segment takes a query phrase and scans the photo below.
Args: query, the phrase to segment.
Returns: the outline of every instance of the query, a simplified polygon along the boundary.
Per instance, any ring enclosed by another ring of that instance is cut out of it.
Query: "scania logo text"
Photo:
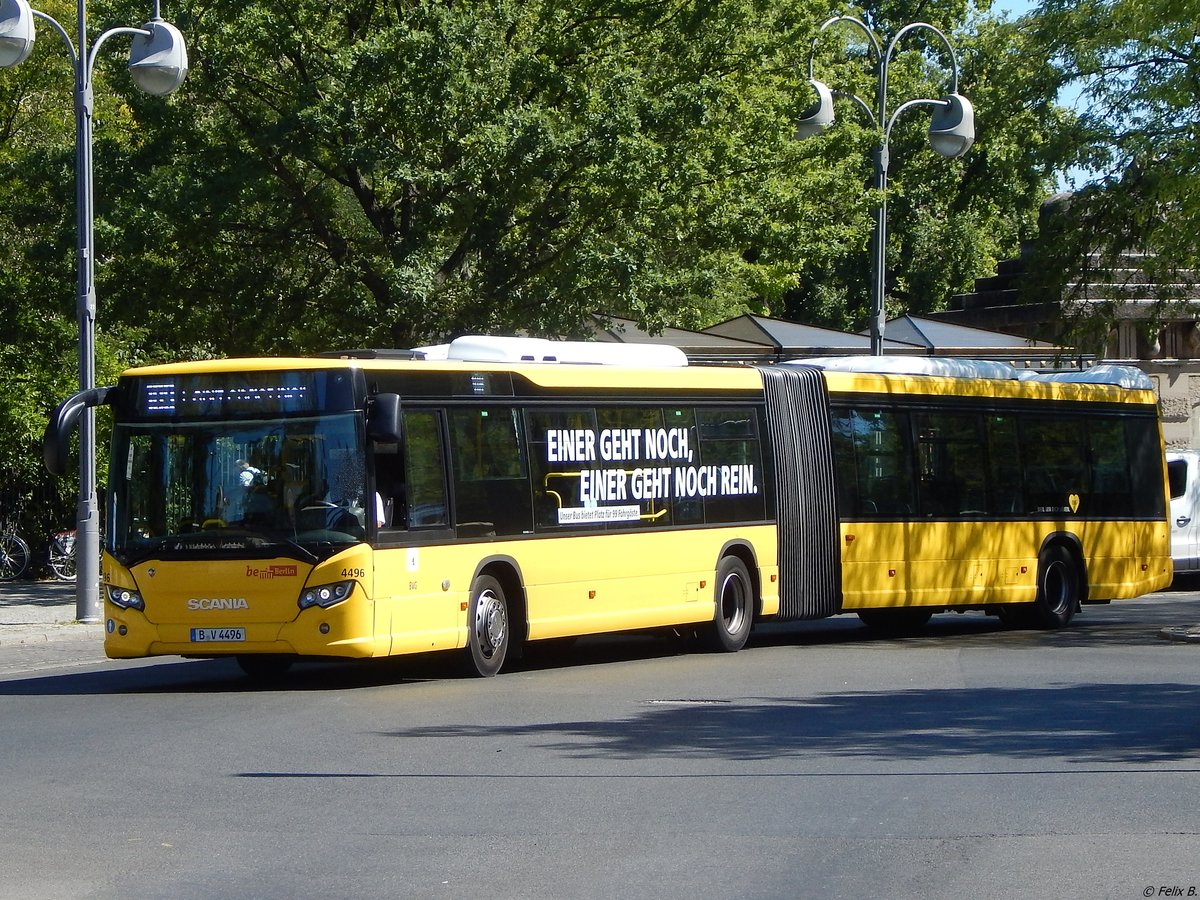
[[[187,603],[188,610],[241,610],[248,609],[248,604],[246,598],[190,598]]]

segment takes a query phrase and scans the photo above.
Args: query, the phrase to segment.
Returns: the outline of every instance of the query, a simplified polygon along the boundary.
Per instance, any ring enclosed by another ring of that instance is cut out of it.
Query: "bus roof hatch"
[[[633,344],[581,341],[553,341],[539,338],[483,336],[471,335],[457,338],[448,345],[417,348],[428,359],[442,359],[477,362],[544,363],[606,365],[640,368],[684,367],[688,365],[687,357],[678,347],[662,344]]]

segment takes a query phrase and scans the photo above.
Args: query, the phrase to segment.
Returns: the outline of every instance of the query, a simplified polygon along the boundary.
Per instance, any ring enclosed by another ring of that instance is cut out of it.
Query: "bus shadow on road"
[[[234,660],[188,660],[165,658],[131,667],[115,665],[109,669],[20,677],[0,681],[0,696],[32,696],[192,694],[255,692],[293,692],[343,690],[402,684],[411,681],[428,680],[436,675],[424,674],[408,660],[303,662],[284,676],[269,679],[251,678],[242,673]]]
[[[935,615],[923,628],[907,633],[890,633],[862,625],[855,615],[843,615],[817,621],[769,624],[758,628],[752,635],[750,647],[856,644],[868,645],[882,641],[901,641],[908,645],[925,647],[966,648],[1044,647],[1053,648],[1132,646],[1144,647],[1163,644],[1162,630],[1167,627],[1200,623],[1200,608],[1194,600],[1181,601],[1170,595],[1156,595],[1140,600],[1085,607],[1066,628],[1055,630],[1009,628],[997,618],[976,611]]]
[[[1086,608],[1067,628],[1057,631],[1015,630],[980,612],[938,614],[923,628],[912,634],[889,634],[863,626],[855,615],[843,615],[821,620],[767,624],[756,628],[744,653],[754,653],[756,648],[905,646],[917,649],[1048,649],[1165,646],[1160,633],[1164,627],[1200,622],[1200,604],[1193,595],[1163,593],[1139,600]],[[0,696],[184,693],[247,691],[316,691],[347,690],[465,678],[461,653],[442,653],[359,661],[304,661],[279,679],[255,680],[244,676],[233,660],[182,660],[171,657],[103,669],[0,679]],[[704,643],[693,634],[658,631],[585,637],[577,641],[530,644],[523,658],[510,660],[504,672],[532,672],[642,661],[705,653]],[[1176,647],[1179,652],[1200,651],[1200,646]]]
[[[233,659],[188,660],[172,657],[141,661],[132,666],[114,663],[112,668],[0,679],[0,696],[211,693],[265,691],[318,692],[446,681],[477,681],[467,671],[462,650],[372,660],[305,660],[297,662],[286,674],[269,678],[245,676]],[[658,633],[614,635],[584,638],[571,647],[534,647],[521,659],[511,659],[504,674],[667,658],[689,653],[689,642],[676,635]]]
[[[822,771],[846,763],[845,775],[854,774],[856,764],[878,761],[952,760],[1001,756],[1038,763],[1067,761],[1083,765],[1116,766],[1189,761],[1188,770],[1200,772],[1200,736],[1193,713],[1200,701],[1200,684],[1159,683],[1151,684],[1070,684],[1041,688],[994,687],[830,693],[802,699],[750,698],[707,702],[688,700],[650,702],[636,715],[614,720],[585,720],[548,723],[419,727],[386,732],[387,736],[405,740],[473,740],[526,742],[567,759],[783,761],[820,764]]]

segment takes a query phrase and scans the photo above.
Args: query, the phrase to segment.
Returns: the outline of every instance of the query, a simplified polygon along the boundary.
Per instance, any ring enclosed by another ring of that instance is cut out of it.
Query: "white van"
[[[1170,496],[1171,550],[1176,575],[1200,572],[1200,450],[1180,450],[1166,452]]]

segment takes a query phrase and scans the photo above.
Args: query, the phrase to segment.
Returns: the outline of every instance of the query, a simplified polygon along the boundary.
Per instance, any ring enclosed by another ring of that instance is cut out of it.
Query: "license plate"
[[[190,638],[193,643],[212,642],[245,642],[246,636],[244,628],[192,628],[190,632]]]

